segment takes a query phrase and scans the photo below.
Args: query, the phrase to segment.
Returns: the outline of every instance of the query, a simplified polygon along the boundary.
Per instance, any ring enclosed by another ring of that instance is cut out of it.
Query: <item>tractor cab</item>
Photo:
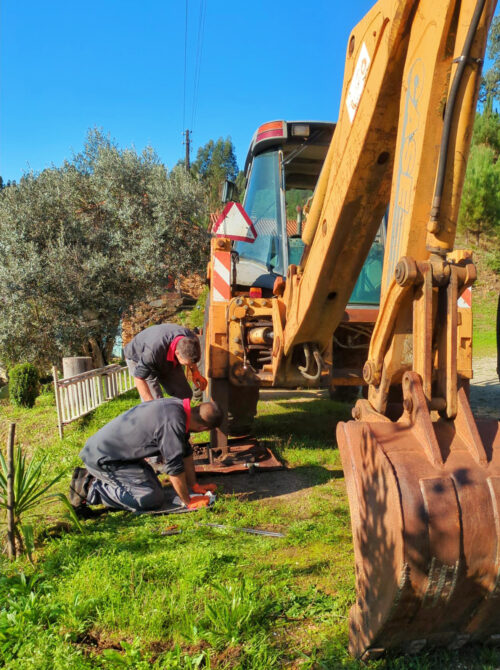
[[[254,226],[257,236],[254,242],[237,241],[234,245],[236,255],[236,283],[239,290],[247,290],[251,286],[261,288],[264,295],[270,295],[276,278],[286,276],[287,266],[300,263],[305,246],[301,238],[303,221],[305,217],[304,209],[312,196],[322,168],[335,128],[335,124],[326,122],[296,122],[274,121],[260,126],[252,139],[245,163],[246,189],[243,205]],[[379,306],[385,229],[382,225],[353,292],[350,304]]]

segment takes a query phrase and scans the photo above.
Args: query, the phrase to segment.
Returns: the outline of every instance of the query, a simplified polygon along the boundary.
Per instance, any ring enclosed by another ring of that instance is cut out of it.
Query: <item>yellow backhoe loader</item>
[[[456,224],[470,142],[488,30],[496,4],[494,0],[379,0],[351,33],[348,43],[338,124],[275,121],[260,127],[253,139],[246,166],[248,182],[244,207],[229,202],[214,228],[209,269],[210,294],[206,313],[204,365],[211,396],[228,410],[230,423],[214,433],[213,444],[224,456],[230,453],[229,433],[248,429],[255,410],[259,388],[330,385],[364,386],[366,394],[355,403],[353,420],[336,426],[350,503],[356,567],[356,599],[350,614],[350,650],[356,657],[375,657],[390,648],[413,652],[434,644],[457,648],[469,641],[500,644],[500,433],[498,421],[475,421],[468,402],[468,382],[471,377],[471,311],[456,304],[477,276],[468,253],[454,251]]]

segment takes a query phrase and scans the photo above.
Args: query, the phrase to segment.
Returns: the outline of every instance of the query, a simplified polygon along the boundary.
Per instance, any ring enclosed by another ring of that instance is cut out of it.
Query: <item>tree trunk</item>
[[[107,363],[109,364],[109,362],[112,356],[112,352],[114,347],[114,341],[108,341],[105,346],[104,349],[104,357]]]
[[[88,342],[90,349],[91,355],[93,360],[93,364],[94,368],[100,368],[105,366],[106,364],[103,354],[96,339],[92,337],[93,338],[89,338]]]
[[[15,498],[14,497],[14,449],[15,433],[16,423],[10,423],[7,446],[7,531],[8,553],[10,561],[16,559],[16,548],[15,541],[16,527],[14,515]]]

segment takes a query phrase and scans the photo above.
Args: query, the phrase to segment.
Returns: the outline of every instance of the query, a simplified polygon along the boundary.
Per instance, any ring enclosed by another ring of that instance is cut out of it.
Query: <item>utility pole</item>
[[[186,171],[190,171],[190,139],[189,134],[190,136],[190,130],[186,129],[185,133],[184,134],[186,139],[185,142],[186,149],[185,160],[185,167]]]

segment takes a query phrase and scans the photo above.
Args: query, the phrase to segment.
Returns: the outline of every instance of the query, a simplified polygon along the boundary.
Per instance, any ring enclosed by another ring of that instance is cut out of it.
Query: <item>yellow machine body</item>
[[[350,500],[356,567],[357,595],[350,617],[350,649],[355,656],[369,658],[392,648],[417,651],[430,644],[456,648],[469,641],[500,643],[500,431],[498,421],[475,421],[468,403],[468,382],[471,377],[472,325],[470,309],[460,309],[456,303],[477,277],[470,255],[453,249],[488,30],[496,4],[494,0],[379,0],[352,32],[348,42],[340,112],[301,232],[304,251],[299,262],[290,263],[271,291],[256,294],[233,279],[235,247],[228,239],[214,237],[209,274],[211,293],[205,337],[207,368],[213,397],[233,414],[242,409],[254,413],[259,386],[322,386],[334,377],[337,384],[365,384],[368,395],[353,408],[353,421],[339,424],[336,431]],[[347,307],[386,211],[388,215],[379,308],[362,311]],[[368,342],[363,370],[336,368],[336,351],[341,331],[353,337],[339,343],[344,349],[364,336]],[[225,298],[215,291],[215,274],[220,271],[222,253],[230,270]],[[270,132],[290,132],[288,126],[273,121],[256,139]],[[224,448],[230,428],[225,424],[213,440]],[[283,149],[280,161],[291,160]],[[305,138],[302,151],[313,144]]]

